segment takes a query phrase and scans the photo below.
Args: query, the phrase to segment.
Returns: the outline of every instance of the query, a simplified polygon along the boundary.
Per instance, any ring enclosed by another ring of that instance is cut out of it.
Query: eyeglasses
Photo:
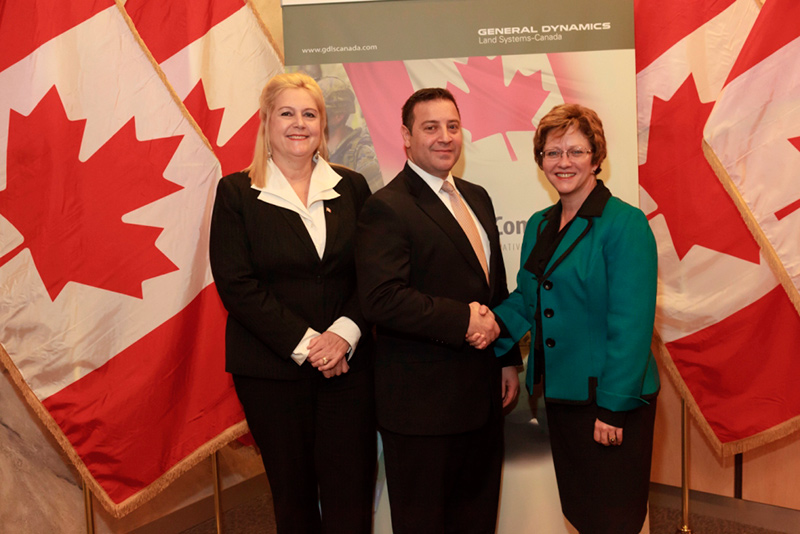
[[[573,160],[580,159],[587,155],[592,153],[592,151],[581,148],[573,148],[566,151],[569,160]],[[560,149],[552,149],[540,152],[540,155],[549,160],[560,160],[565,152]]]

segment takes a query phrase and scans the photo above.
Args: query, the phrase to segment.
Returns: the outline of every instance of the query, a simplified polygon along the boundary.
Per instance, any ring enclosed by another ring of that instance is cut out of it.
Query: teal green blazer
[[[657,285],[657,252],[654,238],[645,215],[638,209],[613,196],[589,209],[582,208],[553,255],[541,280],[524,267],[540,232],[546,224],[559,224],[552,207],[536,213],[529,219],[524,235],[516,290],[493,311],[503,322],[509,335],[498,339],[495,344],[496,355],[503,355],[534,326],[537,299],[541,299],[542,327],[545,354],[544,395],[547,400],[575,403],[596,402],[598,406],[615,412],[635,409],[647,401],[641,397],[657,393],[660,385],[656,364],[650,348],[654,322]],[[529,391],[533,388],[534,362],[530,356],[526,383]]]

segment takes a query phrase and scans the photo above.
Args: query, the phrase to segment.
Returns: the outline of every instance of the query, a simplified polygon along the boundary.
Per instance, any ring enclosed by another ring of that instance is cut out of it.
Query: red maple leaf
[[[714,103],[701,104],[692,76],[689,77],[668,102],[654,97],[650,127],[647,162],[639,168],[640,184],[658,205],[658,209],[650,214],[651,218],[659,213],[665,215],[677,256],[682,259],[695,244],[758,264],[759,260],[759,248],[734,204],[702,153],[702,131]]]
[[[217,144],[224,108],[211,110],[207,100],[203,84],[201,78],[184,100],[184,104],[212,146],[214,153],[220,162],[223,175],[239,171],[249,166],[252,161],[256,137],[259,125],[258,111],[223,145]]]
[[[66,284],[71,281],[142,298],[141,281],[178,269],[154,244],[162,229],[123,223],[122,216],[182,188],[164,179],[162,174],[181,140],[179,136],[148,141],[137,141],[133,119],[126,124],[84,163],[78,157],[86,120],[69,121],[57,91],[54,86],[27,117],[11,110],[9,125],[7,190],[0,192],[0,211],[22,235],[51,298],[55,299]]]
[[[506,134],[509,131],[530,131],[535,130],[532,120],[549,93],[542,86],[541,71],[526,76],[517,72],[507,87],[504,81],[502,57],[498,56],[493,59],[482,57],[469,58],[467,64],[456,64],[470,91],[467,93],[449,83],[447,87],[454,95],[459,103],[463,124],[472,134],[472,140],[476,141],[493,134],[501,133],[512,160],[516,161],[517,157]]]

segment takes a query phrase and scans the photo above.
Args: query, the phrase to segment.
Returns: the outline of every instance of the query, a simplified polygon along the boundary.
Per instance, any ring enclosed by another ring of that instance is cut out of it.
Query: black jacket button
[[[543,288],[546,290],[548,290],[552,289],[553,285],[553,284],[550,280],[546,280],[543,284]]]
[[[556,343],[554,339],[550,338],[549,338],[545,340],[545,344],[548,348],[552,348],[555,347]]]
[[[551,318],[554,316],[554,312],[552,309],[548,308],[544,310],[544,316],[547,318]]]

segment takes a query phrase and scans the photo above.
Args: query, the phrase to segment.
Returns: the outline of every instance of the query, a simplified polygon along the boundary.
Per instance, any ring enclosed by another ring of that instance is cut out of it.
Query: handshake
[[[493,313],[488,307],[477,302],[473,302],[469,304],[470,308],[470,316],[468,328],[465,338],[470,345],[478,349],[484,349],[490,345],[500,334],[500,329],[496,321]]]

